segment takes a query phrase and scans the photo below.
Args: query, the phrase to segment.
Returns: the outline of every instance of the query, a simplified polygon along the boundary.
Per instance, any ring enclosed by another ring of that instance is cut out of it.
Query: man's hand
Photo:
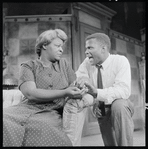
[[[94,117],[99,118],[103,117],[102,116],[101,111],[99,108],[99,102],[98,102],[94,104],[93,107],[93,111]]]
[[[90,81],[89,78],[85,77],[78,77],[75,82],[75,86],[76,86],[81,89],[84,88],[85,82],[88,82],[90,85]]]
[[[84,82],[84,84],[88,90],[87,93],[88,93],[94,97],[95,99],[97,96],[97,89],[92,85],[88,82]]]

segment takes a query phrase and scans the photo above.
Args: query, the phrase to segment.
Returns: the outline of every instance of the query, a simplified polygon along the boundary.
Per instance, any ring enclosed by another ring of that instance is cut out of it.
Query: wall
[[[15,17],[12,20],[11,16],[10,19],[6,19],[5,28],[5,39],[4,44],[7,48],[9,52],[9,56],[6,57],[7,68],[3,71],[3,76],[8,72],[17,79],[19,76],[19,72],[20,64],[25,61],[32,59],[36,59],[37,58],[37,54],[35,52],[35,47],[36,39],[40,33],[41,33],[46,30],[51,29],[58,28],[64,30],[68,36],[68,40],[65,45],[64,50],[63,57],[65,57],[72,65],[71,46],[71,28],[70,21],[56,21],[63,18],[60,15],[56,20],[56,17],[53,17],[55,19],[52,21],[49,21],[49,18],[52,20],[52,17],[40,17],[38,15],[37,20],[34,16],[34,18],[26,17],[19,18]]]
[[[130,100],[133,102],[134,106],[135,113],[134,113],[133,117],[135,128],[135,129],[139,129],[144,127],[145,123],[145,108],[144,104],[145,102],[143,98],[142,93],[140,82],[139,61],[140,63],[141,59],[141,53],[144,50],[142,44],[140,43],[142,42],[127,36],[115,31],[111,30],[110,33],[111,40],[112,44],[111,53],[123,55],[127,57],[131,66],[131,79],[132,77],[131,86],[131,93]]]

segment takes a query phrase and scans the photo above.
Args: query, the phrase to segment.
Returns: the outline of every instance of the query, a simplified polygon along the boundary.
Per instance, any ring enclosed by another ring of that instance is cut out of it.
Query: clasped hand
[[[97,90],[91,83],[89,79],[90,78],[84,77],[78,77],[75,82],[75,84],[78,88],[83,89],[85,88],[85,92],[86,92],[91,95],[95,98],[97,97]]]
[[[72,83],[74,84],[70,84],[72,85],[66,89],[67,95],[69,98],[78,99],[82,99],[82,96],[89,90],[85,87],[84,83],[85,83],[87,78],[82,77],[81,79],[80,77],[76,79],[77,80]]]
[[[91,95],[95,98],[97,97],[97,90],[91,83],[89,79],[90,78],[84,77],[79,77],[79,79],[78,77],[74,83],[74,86],[76,86],[72,89],[75,89],[72,91],[75,91],[74,97],[78,98],[79,97],[81,96],[82,99],[82,95],[85,93],[87,93]],[[99,106],[99,102],[98,102],[94,104],[93,107],[93,112],[94,116],[98,118],[102,118],[102,114],[100,109]]]
[[[66,89],[67,93],[67,96],[74,99],[81,99],[84,94],[87,93],[91,95],[95,98],[96,98],[97,94],[97,90],[91,83],[89,79],[90,78],[84,77],[78,77],[71,87],[69,87]]]
[[[66,94],[69,98],[76,99],[82,99],[83,94],[85,93],[85,89],[79,89],[79,88],[75,86],[70,86],[72,87],[68,87],[66,90]]]

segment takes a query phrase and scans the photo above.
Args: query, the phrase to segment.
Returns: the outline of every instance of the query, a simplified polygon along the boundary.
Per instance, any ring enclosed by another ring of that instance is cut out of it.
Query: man
[[[85,85],[88,89],[88,93],[94,97],[95,103],[93,107],[93,111],[97,118],[102,136],[103,141],[105,146],[133,146],[133,134],[134,126],[133,122],[132,117],[134,110],[133,106],[129,99],[128,99],[131,93],[131,76],[130,65],[128,60],[125,56],[117,55],[113,55],[109,53],[111,46],[110,39],[106,34],[102,33],[94,33],[96,34],[89,35],[86,39],[86,51],[85,53],[87,57],[85,59],[79,67],[76,73],[78,78],[76,84],[81,88]],[[98,66],[101,66],[100,70],[102,78],[102,88],[98,88],[97,82]],[[101,100],[104,104],[105,111],[100,111],[101,102]],[[82,115],[85,116],[85,114]]]

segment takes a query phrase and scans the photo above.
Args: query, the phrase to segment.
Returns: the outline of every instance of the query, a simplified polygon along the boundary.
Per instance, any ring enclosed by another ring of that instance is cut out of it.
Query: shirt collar
[[[55,71],[60,72],[60,68],[59,61],[55,61],[57,62],[52,63],[52,65],[55,70]]]
[[[110,63],[110,52],[109,55],[105,61],[101,64],[103,69],[105,70],[108,66]]]
[[[37,60],[42,64],[43,67],[51,67],[49,68],[53,67],[55,71],[60,72],[59,63],[58,61],[54,62],[55,63],[49,62],[49,64],[50,66],[45,65],[41,60]]]

